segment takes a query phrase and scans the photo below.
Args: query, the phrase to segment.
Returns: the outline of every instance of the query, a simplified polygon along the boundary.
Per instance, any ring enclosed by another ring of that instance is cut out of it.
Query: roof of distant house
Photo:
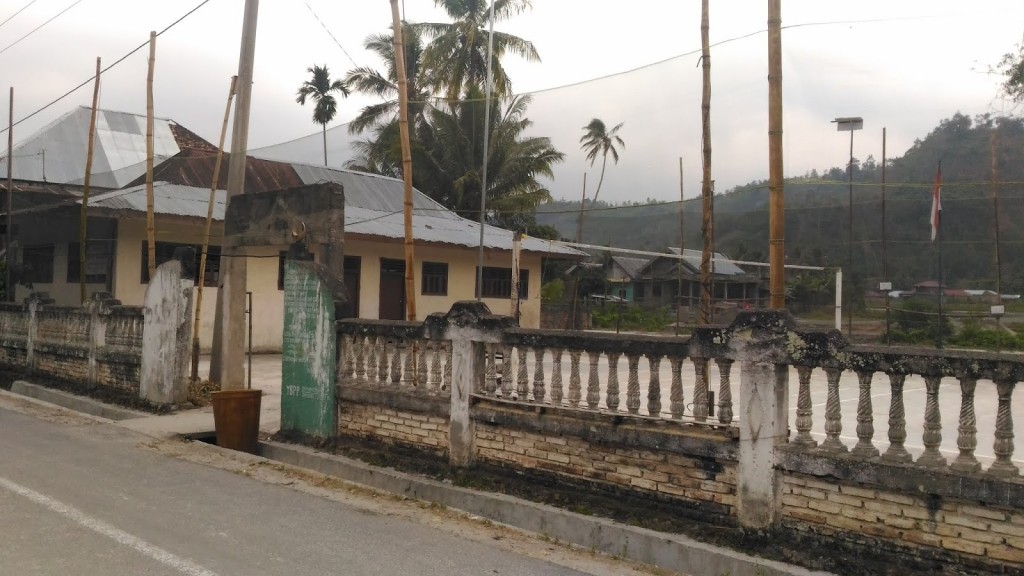
[[[23,181],[68,184],[83,184],[88,148],[88,138],[91,109],[83,106],[71,111],[22,141],[13,150],[12,178]],[[110,189],[125,186],[145,172],[146,151],[146,116],[109,110],[97,110],[93,157],[90,178],[91,187]],[[154,159],[158,163],[186,149],[204,150],[210,154],[216,150],[210,143],[169,119],[154,118]],[[0,161],[0,173],[6,174],[7,160],[5,156]]]
[[[712,269],[714,274],[729,276],[742,275],[747,273],[730,259],[722,253],[714,252],[712,255]],[[683,263],[695,273],[699,273],[701,266],[702,252],[697,250],[687,249],[683,250],[681,254],[680,248],[676,247],[669,247],[667,252],[676,255],[683,255]]]
[[[616,263],[630,278],[637,278],[643,269],[650,261],[650,259],[642,258],[637,258],[618,256],[613,256],[612,261]]]

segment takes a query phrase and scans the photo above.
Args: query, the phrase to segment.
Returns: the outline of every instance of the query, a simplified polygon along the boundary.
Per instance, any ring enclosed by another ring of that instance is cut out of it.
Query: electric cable
[[[83,0],[76,0],[64,9],[29,32],[12,43],[0,50],[0,54],[2,54],[28,37],[74,7],[79,4]],[[4,23],[7,23],[6,19]]]
[[[33,4],[38,0],[30,0],[29,2],[6,19],[2,22],[0,22],[0,27],[6,24],[11,20]]]

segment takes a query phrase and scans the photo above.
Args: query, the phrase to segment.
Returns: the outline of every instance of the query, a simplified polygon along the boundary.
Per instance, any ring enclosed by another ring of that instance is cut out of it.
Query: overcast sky
[[[949,0],[862,0],[857,2],[782,0],[784,111],[784,162],[787,177],[845,164],[850,140],[829,122],[837,116],[863,116],[864,130],[855,134],[854,156],[881,159],[881,128],[888,127],[888,155],[901,155],[912,143],[958,111],[969,115],[1005,112],[998,96],[999,78],[986,72],[1021,41],[1024,30],[1024,2],[1018,0],[953,1]],[[588,167],[578,144],[582,126],[595,116],[612,125],[623,121],[621,162],[609,166],[600,198],[612,201],[679,198],[679,157],[684,158],[686,197],[700,194],[700,3],[696,0],[534,0],[532,9],[496,27],[532,40],[544,61],[530,64],[509,56],[505,62],[516,92],[535,93],[529,112],[534,134],[549,136],[566,157],[550,187],[555,198],[578,199],[584,171],[590,170],[590,196],[600,167]],[[312,107],[295,104],[295,92],[312,64],[326,64],[338,78],[355,65],[381,66],[361,45],[368,34],[387,32],[391,5],[385,0],[264,0],[260,4],[249,148],[253,150],[308,137],[286,148],[314,163],[322,161],[319,127],[311,121]],[[37,0],[0,27],[0,79],[15,88],[15,121],[20,120],[92,76],[97,55],[106,67],[199,4],[201,0]],[[767,1],[711,0],[712,82],[713,175],[718,193],[753,180],[767,179]],[[237,70],[243,0],[211,0],[157,40],[155,114],[178,122],[212,142],[217,142],[230,78]],[[103,75],[101,108],[145,114],[146,47]],[[15,127],[15,143],[76,107],[92,103],[89,85]],[[330,136],[331,165],[341,165],[348,159],[345,125],[369,100],[354,96],[342,102]],[[403,0],[408,21],[445,21],[431,0]],[[31,0],[0,0],[1,23]],[[19,41],[24,36],[70,5],[69,11]],[[0,96],[6,110],[6,88]]]

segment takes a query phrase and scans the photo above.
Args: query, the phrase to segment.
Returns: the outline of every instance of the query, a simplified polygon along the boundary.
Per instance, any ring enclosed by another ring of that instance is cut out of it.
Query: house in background
[[[403,319],[406,297],[404,279],[404,186],[401,180],[366,173],[248,158],[245,192],[282,189],[325,182],[340,182],[345,192],[345,251],[344,274],[351,301],[345,315],[374,319]],[[122,168],[119,177],[107,179],[114,184],[124,179],[128,186],[92,195],[88,202],[86,292],[107,291],[126,304],[141,304],[147,284],[146,199],[144,176],[136,173],[130,181]],[[475,298],[480,230],[479,223],[460,217],[414,189],[415,286],[418,316],[447,311],[455,301]],[[19,300],[32,291],[48,291],[59,305],[79,305],[79,218],[82,199],[72,191],[56,203],[31,207],[17,202],[14,214],[20,257],[32,288],[19,286],[15,294]],[[198,249],[202,243],[215,156],[207,149],[185,148],[155,168],[154,197],[157,264],[170,259],[178,247],[189,246]],[[283,247],[267,246],[248,252],[248,287],[253,293],[253,349],[263,351],[280,350],[283,319]],[[496,314],[510,313],[513,232],[486,225],[484,232],[483,300]],[[526,327],[539,327],[541,269],[543,258],[579,259],[582,252],[529,237],[522,239],[520,272],[521,324]],[[200,342],[205,350],[211,342],[226,194],[225,169],[215,194],[214,219],[200,327]],[[73,138],[75,129],[57,130]],[[135,140],[112,138],[112,142],[129,143]],[[119,148],[125,158],[134,156]]]
[[[612,257],[607,270],[607,277],[613,295],[620,296],[639,305],[651,307],[674,306],[678,303],[684,307],[695,309],[699,307],[701,284],[701,251],[669,247],[665,255],[648,259],[638,258]],[[765,297],[760,277],[747,272],[721,253],[715,253],[713,257],[712,278],[715,303],[727,303],[740,307],[763,307]]]

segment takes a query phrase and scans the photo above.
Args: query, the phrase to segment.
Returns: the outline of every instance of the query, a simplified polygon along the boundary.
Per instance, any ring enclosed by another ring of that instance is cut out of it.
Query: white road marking
[[[95,532],[111,539],[169,567],[189,576],[217,576],[215,573],[186,559],[182,558],[102,521],[92,517],[73,507],[62,503],[54,499],[4,478],[0,477],[0,486],[10,491],[47,508]]]

